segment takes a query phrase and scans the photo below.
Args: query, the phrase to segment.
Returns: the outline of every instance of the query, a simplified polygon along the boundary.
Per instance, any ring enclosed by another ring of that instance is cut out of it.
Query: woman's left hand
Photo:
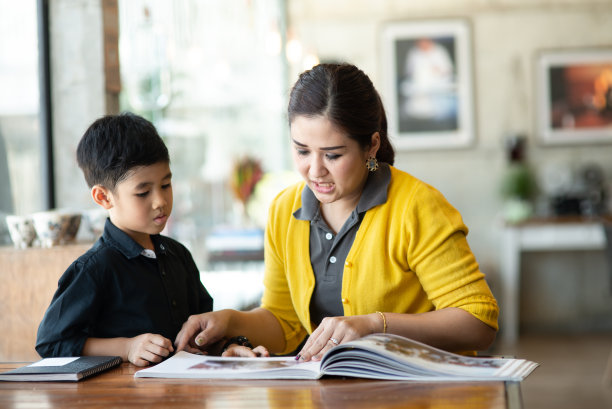
[[[337,345],[360,338],[370,333],[380,332],[381,326],[379,315],[375,313],[373,314],[354,316],[347,316],[327,317],[322,320],[319,326],[315,329],[298,355],[299,359],[306,361],[319,361],[326,352]]]

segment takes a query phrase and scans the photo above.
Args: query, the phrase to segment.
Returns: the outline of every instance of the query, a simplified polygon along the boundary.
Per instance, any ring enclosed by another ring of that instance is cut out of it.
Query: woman
[[[294,162],[304,181],[281,192],[272,203],[265,238],[265,287],[261,306],[249,312],[223,310],[190,317],[176,339],[177,350],[203,348],[223,338],[241,335],[264,347],[256,350],[245,349],[241,354],[248,356],[272,353],[290,353],[310,334],[298,354],[303,360],[318,360],[333,346],[376,332],[388,332],[404,336],[444,349],[459,352],[485,349],[493,342],[497,329],[498,306],[466,241],[467,230],[459,213],[432,187],[393,167],[394,152],[388,138],[386,116],[380,97],[366,74],[353,65],[320,64],[302,74],[292,89],[288,110]]]

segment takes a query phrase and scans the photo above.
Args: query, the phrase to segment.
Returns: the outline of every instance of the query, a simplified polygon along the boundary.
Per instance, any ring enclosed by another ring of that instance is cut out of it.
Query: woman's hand
[[[231,310],[222,310],[190,316],[183,325],[174,342],[177,352],[183,350],[193,353],[199,353],[206,352],[207,347],[211,347],[225,336],[231,319]]]
[[[355,316],[347,316],[327,317],[322,320],[320,325],[315,329],[298,355],[299,359],[306,361],[314,360],[318,362],[328,350],[339,344],[360,338],[368,334],[382,331],[382,324],[378,313]]]
[[[223,357],[269,357],[270,355],[268,350],[263,346],[258,346],[252,349],[246,346],[236,345],[238,344],[231,344],[222,354]]]

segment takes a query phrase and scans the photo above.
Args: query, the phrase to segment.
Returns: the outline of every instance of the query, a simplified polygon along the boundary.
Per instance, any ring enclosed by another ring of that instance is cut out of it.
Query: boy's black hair
[[[116,115],[107,115],[93,122],[85,132],[80,141],[77,148],[77,161],[90,188],[99,184],[113,191],[117,184],[125,178],[130,170],[137,167],[150,165],[161,162],[170,163],[168,150],[152,123],[146,119],[129,112]]]

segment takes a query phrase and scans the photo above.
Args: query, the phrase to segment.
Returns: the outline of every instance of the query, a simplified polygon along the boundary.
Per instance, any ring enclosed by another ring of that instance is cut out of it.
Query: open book
[[[374,334],[336,346],[328,351],[320,362],[309,362],[297,361],[292,357],[250,358],[225,358],[191,354],[183,351],[156,365],[136,372],[134,377],[243,379],[317,379],[326,375],[392,380],[437,381],[464,381],[468,380],[487,381],[521,381],[539,365],[537,363],[521,359],[468,357],[447,352],[404,337],[390,334]]]

